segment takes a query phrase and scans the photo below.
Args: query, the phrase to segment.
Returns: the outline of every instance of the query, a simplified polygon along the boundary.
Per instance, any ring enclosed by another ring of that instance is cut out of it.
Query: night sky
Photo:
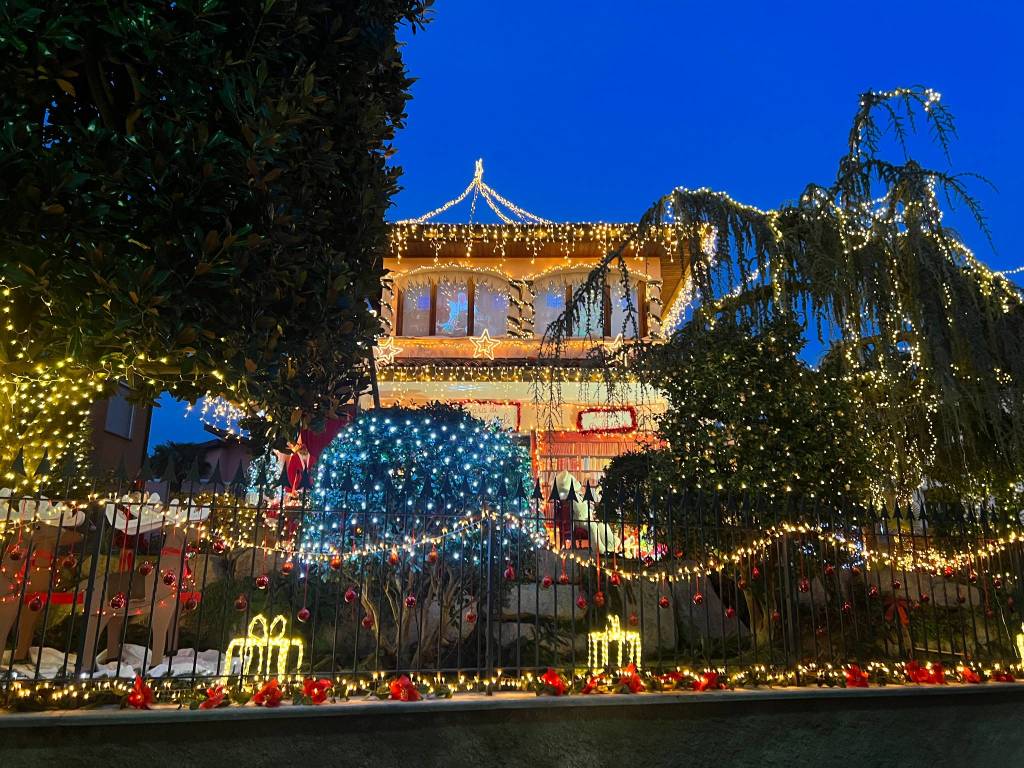
[[[423,33],[403,34],[406,62],[415,82],[407,126],[397,137],[395,161],[404,167],[403,186],[391,215],[395,219],[420,215],[459,193],[472,177],[474,159],[484,157],[486,181],[510,200],[549,220],[636,221],[654,200],[677,186],[722,189],[739,201],[766,208],[797,198],[807,182],[831,182],[861,91],[919,84],[937,89],[956,117],[959,135],[949,165],[922,134],[914,144],[914,156],[944,170],[982,174],[994,187],[976,181],[971,189],[984,206],[995,245],[994,250],[963,210],[947,215],[979,257],[998,270],[1024,265],[1018,242],[1018,208],[1024,201],[1024,155],[1013,147],[1024,135],[1024,109],[1019,94],[1023,66],[1018,55],[1024,35],[1024,5],[1010,2],[706,3],[689,2],[481,2],[437,0],[435,18]],[[197,416],[184,419],[182,406],[172,403],[155,411],[150,443],[206,439]],[[468,220],[468,205],[446,216],[451,221]]]

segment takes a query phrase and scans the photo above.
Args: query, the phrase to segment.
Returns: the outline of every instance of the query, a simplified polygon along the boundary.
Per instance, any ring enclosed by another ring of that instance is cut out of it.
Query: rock
[[[640,621],[639,627],[643,649],[647,654],[659,650],[676,650],[678,638],[676,619],[671,604],[667,609],[659,607],[659,600],[665,593],[661,585],[642,579],[627,586],[624,592],[627,620],[630,613],[636,613]],[[626,624],[625,629],[634,629]]]
[[[561,585],[557,583],[546,589],[536,584],[524,584],[514,585],[507,593],[502,609],[502,620],[538,617],[544,619],[563,621],[574,621],[585,617],[589,607],[581,609],[575,604],[582,591],[573,585]]]
[[[557,583],[562,573],[562,560],[556,553],[546,549],[542,549],[536,552],[536,578],[539,582],[545,576],[549,576]],[[582,580],[582,570],[574,561],[567,559],[565,563],[565,572],[572,583],[579,584]]]
[[[538,635],[536,626],[531,623],[506,622],[499,625],[499,642],[502,647],[506,647],[518,643],[526,643],[535,641]]]
[[[983,607],[982,594],[978,588],[969,584],[961,584],[952,579],[948,579],[942,576],[930,577],[930,591],[931,601],[936,607],[949,608],[958,608],[962,606],[967,609]],[[958,599],[958,594],[964,598],[962,605]]]
[[[742,625],[737,615],[730,618],[725,615],[725,607],[706,577],[700,577],[673,582],[672,589],[675,612],[681,634],[688,641],[692,643],[708,639],[717,640],[734,637],[740,632],[749,636],[749,629]],[[694,604],[693,597],[699,591],[703,599],[699,605]]]

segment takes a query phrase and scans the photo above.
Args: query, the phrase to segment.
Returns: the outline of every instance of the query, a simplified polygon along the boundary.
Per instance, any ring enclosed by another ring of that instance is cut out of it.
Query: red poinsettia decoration
[[[206,690],[207,698],[199,704],[199,709],[207,710],[219,708],[226,705],[226,696],[223,685],[217,685]]]
[[[604,685],[604,681],[603,676],[600,675],[589,678],[580,691],[583,694],[588,694],[599,693]]]
[[[556,696],[565,695],[567,688],[566,682],[558,672],[549,667],[546,673],[539,678],[541,683],[545,686],[546,692]]]
[[[327,700],[328,694],[333,685],[332,681],[328,679],[320,679],[306,678],[303,682],[303,693],[313,704],[318,705],[323,703]]]
[[[921,684],[946,684],[944,668],[940,663],[935,663],[928,666],[921,666],[917,661],[908,661],[905,666],[906,676],[913,682]]]
[[[994,670],[991,675],[991,679],[995,682],[1002,682],[1011,683],[1015,682],[1015,677],[1011,672],[1004,670]]]
[[[280,688],[276,677],[265,684],[253,695],[252,700],[256,705],[271,708],[279,706],[283,698],[283,692]]]
[[[621,688],[624,692],[628,690],[631,693],[639,693],[645,689],[642,679],[637,672],[635,664],[631,663],[624,669],[619,681]]]
[[[717,690],[725,687],[721,682],[717,672],[706,672],[697,677],[693,683],[693,691],[699,691]]]
[[[960,673],[961,678],[964,683],[975,684],[980,684],[982,681],[978,673],[969,667],[965,666],[961,666]]]
[[[128,695],[126,699],[127,704],[132,707],[138,709],[151,709],[150,705],[154,702],[154,694],[152,690],[143,680],[141,676],[136,676],[132,690]]]
[[[403,675],[390,683],[390,696],[391,700],[407,701],[411,702],[420,700],[421,696],[419,691],[415,686],[408,676]]]
[[[856,664],[850,664],[845,671],[845,675],[846,687],[851,688],[864,688],[868,687],[868,675]]]

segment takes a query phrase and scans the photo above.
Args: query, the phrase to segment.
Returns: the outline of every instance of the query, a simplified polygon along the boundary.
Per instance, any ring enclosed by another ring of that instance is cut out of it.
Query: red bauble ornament
[[[244,595],[239,595],[234,602],[234,606],[237,611],[241,612],[245,611],[248,607],[248,598]]]
[[[388,556],[388,563],[393,566],[399,565],[400,560],[399,554],[396,549],[392,549]]]
[[[411,608],[415,607],[418,599],[414,595],[410,595],[406,597],[404,602],[406,607]]]
[[[740,591],[745,591],[748,586],[747,580],[741,578],[737,583],[737,586]]]
[[[476,613],[471,609],[465,613],[464,620],[469,624],[475,624],[478,618]]]
[[[365,615],[361,621],[361,625],[367,630],[371,629],[374,625],[374,621],[371,615]]]
[[[993,587],[996,589],[1001,589],[1003,582],[1001,578],[997,576],[992,579]]]
[[[125,608],[126,604],[126,597],[123,592],[119,592],[110,598],[109,604],[112,609],[117,610],[121,610]]]
[[[163,573],[162,578],[163,583],[167,586],[172,587],[176,584],[177,578],[174,572],[170,570],[168,570]]]
[[[145,577],[152,573],[154,569],[154,564],[148,561],[143,561],[139,566],[138,570],[139,574]]]
[[[560,584],[564,585],[568,585],[570,582],[569,576],[565,573],[561,573],[558,580]]]
[[[694,605],[701,605],[704,599],[702,593],[698,591],[694,593],[692,597],[692,601]]]
[[[331,559],[329,563],[331,570],[337,571],[341,569],[342,565],[342,559],[339,555],[334,555]]]
[[[780,612],[778,610],[774,610],[771,615],[772,621],[778,623],[776,622],[780,622],[782,617]]]
[[[227,550],[226,543],[221,539],[216,539],[212,544],[212,549],[215,554],[222,554]]]
[[[306,607],[302,607],[297,613],[297,618],[300,622],[304,623],[308,621],[311,616],[311,611]]]
[[[513,566],[509,564],[504,571],[504,579],[507,581],[514,581],[516,578],[516,572]]]
[[[542,579],[541,584],[542,588],[547,589],[551,587],[554,582],[551,576],[545,575]]]
[[[637,626],[639,622],[639,618],[636,612],[632,612],[628,617],[628,621],[631,626]]]
[[[294,563],[290,560],[284,562],[281,567],[282,574],[287,575],[291,573],[294,568]]]
[[[428,564],[436,564],[439,558],[439,554],[435,546],[428,553],[426,557]]]
[[[28,609],[33,612],[37,612],[42,609],[43,603],[42,598],[38,595],[34,595],[30,600],[27,605]]]
[[[806,577],[801,577],[798,583],[798,588],[801,593],[805,593],[809,592],[810,588],[810,580]]]
[[[264,574],[259,574],[255,579],[255,585],[258,589],[263,590],[267,589],[270,583],[269,575]]]
[[[758,566],[753,566],[751,570],[751,577],[754,581],[760,579],[761,575],[761,571]]]
[[[73,569],[77,566],[78,562],[77,557],[73,554],[69,554],[63,558],[62,563],[63,568],[68,569]]]
[[[919,602],[923,604],[927,604],[930,600],[930,596],[926,593],[921,592],[919,596]]]
[[[670,605],[670,601],[668,597],[662,594],[658,601],[659,606],[663,609],[667,609]]]
[[[841,607],[842,614],[849,615],[852,611],[852,605],[848,602],[844,602]]]
[[[734,617],[736,613],[736,609],[734,607],[730,606],[726,608],[725,613],[726,617],[730,619]]]
[[[599,591],[594,594],[593,599],[594,605],[599,608],[603,607],[606,602],[604,593],[601,591]]]
[[[577,607],[581,610],[584,610],[587,606],[587,598],[583,595],[581,595],[577,598],[576,603]]]
[[[19,545],[13,545],[8,551],[7,555],[10,560],[16,562],[21,560],[24,556],[24,552]]]
[[[193,611],[199,606],[199,601],[194,597],[190,597],[184,601],[183,606],[186,611]]]
[[[897,591],[901,589],[902,585],[900,581],[894,579],[891,583],[891,585],[894,591]]]
[[[859,566],[855,565],[851,567],[850,571],[853,576],[857,576],[861,575],[862,570]]]
[[[349,604],[353,602],[358,598],[358,594],[355,588],[349,587],[344,594],[344,601]]]
[[[871,585],[868,591],[868,596],[871,598],[877,598],[879,595],[879,590],[877,585]]]
[[[969,580],[972,584],[977,582],[977,577],[978,579],[977,573],[972,571],[968,576]]]
[[[621,578],[619,572],[612,572],[609,577],[609,583],[613,586],[618,587],[621,583]]]
[[[943,570],[944,576],[948,578],[952,577],[954,574],[954,570],[952,566],[946,565]]]
[[[823,569],[826,576],[830,576],[834,575],[835,569],[832,564],[826,564]]]

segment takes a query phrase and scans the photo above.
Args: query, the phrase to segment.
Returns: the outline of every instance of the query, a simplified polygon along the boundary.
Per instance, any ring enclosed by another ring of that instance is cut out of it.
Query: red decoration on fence
[[[421,694],[412,682],[408,676],[403,675],[390,683],[390,699],[395,700],[411,702],[420,700]]]
[[[130,706],[136,709],[150,709],[151,705],[154,701],[154,695],[152,689],[146,685],[141,676],[136,676],[133,688],[126,698],[126,703]]]
[[[277,679],[275,678],[263,685],[252,697],[252,702],[258,706],[273,708],[279,706],[283,698],[283,693],[279,686]]]

